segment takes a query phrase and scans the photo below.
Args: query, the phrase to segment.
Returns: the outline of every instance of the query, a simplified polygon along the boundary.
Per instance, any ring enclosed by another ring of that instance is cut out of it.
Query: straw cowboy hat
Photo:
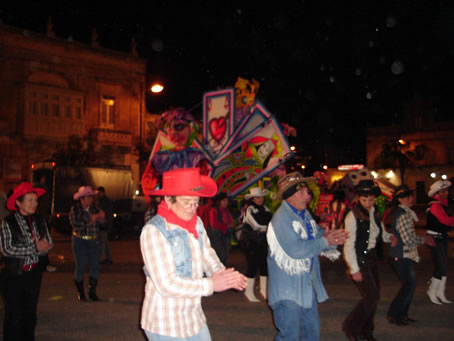
[[[201,176],[199,168],[182,168],[169,171],[163,173],[162,180],[162,189],[156,190],[151,192],[150,195],[157,196],[187,196],[210,197],[214,196],[217,192],[217,184],[211,177],[202,175]]]
[[[258,187],[255,187],[250,189],[250,193],[245,195],[245,199],[248,200],[251,198],[258,197],[263,197],[265,196],[270,192],[266,189],[262,190],[262,189]]]
[[[12,194],[10,196],[7,201],[7,206],[8,210],[13,211],[17,210],[17,208],[15,204],[17,199],[24,195],[28,193],[35,192],[38,198],[43,195],[46,191],[44,189],[40,188],[36,188],[32,186],[29,182],[23,182],[14,189]]]
[[[309,182],[314,182],[316,178],[312,177],[303,177],[300,172],[293,172],[288,174],[281,178],[278,182],[279,190],[277,194],[277,200],[283,199],[285,200],[295,194],[298,189],[296,185],[303,184],[306,188]]]
[[[81,186],[77,192],[73,195],[74,200],[78,200],[83,197],[92,196],[97,195],[98,191],[94,191],[90,186]]]
[[[430,186],[430,188],[428,194],[429,197],[432,197],[437,193],[442,190],[450,187],[451,186],[451,182],[446,180],[438,180]]]

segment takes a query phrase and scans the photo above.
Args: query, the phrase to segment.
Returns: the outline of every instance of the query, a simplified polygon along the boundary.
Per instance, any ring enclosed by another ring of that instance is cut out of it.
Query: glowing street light
[[[447,178],[447,176],[448,175],[444,174],[440,177],[444,180],[448,179]]]
[[[292,145],[290,148],[292,151],[295,151],[296,147]]]
[[[151,86],[151,91],[154,93],[159,93],[164,89],[163,85],[162,85],[158,83],[155,84]]]
[[[394,175],[394,172],[391,170],[390,170],[385,174],[387,175],[385,175],[387,179],[391,179]]]
[[[434,172],[430,173],[430,177],[433,178],[437,177],[436,176],[436,174],[437,173]]]
[[[328,168],[328,166],[327,165],[323,165],[322,169],[323,168],[325,170],[329,169]]]

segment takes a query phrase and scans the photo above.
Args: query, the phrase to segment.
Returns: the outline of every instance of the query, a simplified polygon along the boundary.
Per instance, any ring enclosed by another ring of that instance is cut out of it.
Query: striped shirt
[[[213,285],[210,276],[224,267],[211,247],[206,233],[199,234],[199,238],[203,237],[203,255],[199,242],[192,234],[188,233],[188,237],[192,258],[192,278],[182,278],[177,275],[172,250],[167,240],[157,227],[147,223],[141,233],[140,242],[142,255],[148,274],[146,281],[144,302],[142,308],[141,325],[144,330],[157,334],[174,337],[189,337],[198,333],[206,322],[206,319],[201,306],[201,297],[213,295]],[[166,222],[167,230],[179,229],[181,227]],[[201,220],[198,218],[197,224],[202,224]]]

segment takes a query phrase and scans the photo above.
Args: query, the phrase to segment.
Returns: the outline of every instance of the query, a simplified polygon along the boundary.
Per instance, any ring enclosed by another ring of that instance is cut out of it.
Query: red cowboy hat
[[[16,205],[15,204],[17,199],[22,196],[28,193],[35,192],[38,198],[45,193],[45,190],[41,188],[35,188],[28,182],[23,182],[14,189],[12,194],[10,196],[7,201],[7,206],[8,210],[12,211],[16,211],[17,209]]]
[[[162,189],[157,190],[150,192],[150,195],[159,196],[187,196],[210,197],[214,196],[217,192],[217,185],[215,181],[208,176],[200,175],[200,168],[181,168],[162,173]]]

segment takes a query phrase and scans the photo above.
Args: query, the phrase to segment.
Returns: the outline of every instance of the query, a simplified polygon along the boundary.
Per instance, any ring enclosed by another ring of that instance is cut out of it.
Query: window
[[[105,128],[112,129],[115,127],[115,110],[116,102],[115,97],[111,96],[104,96],[102,97],[101,106],[101,126]]]
[[[25,88],[25,94],[26,114],[35,115],[47,116],[50,118],[75,119],[82,120],[83,95],[74,91],[64,89],[33,85],[27,84]]]

